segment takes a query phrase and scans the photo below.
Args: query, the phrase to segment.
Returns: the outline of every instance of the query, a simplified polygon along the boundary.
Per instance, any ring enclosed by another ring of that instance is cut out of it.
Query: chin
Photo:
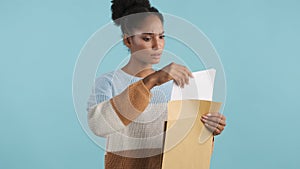
[[[160,61],[160,59],[156,59],[152,61],[151,64],[158,64]]]

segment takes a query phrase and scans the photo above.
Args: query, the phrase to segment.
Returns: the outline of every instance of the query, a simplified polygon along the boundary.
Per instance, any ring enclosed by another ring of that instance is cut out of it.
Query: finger
[[[188,76],[185,72],[181,72],[181,80],[183,83],[183,85],[187,84],[188,86],[189,82],[189,78]]]
[[[222,131],[221,131],[217,129],[217,131],[216,129],[213,133],[214,136],[218,135],[222,133]]]
[[[194,77],[191,71],[185,66],[184,65],[184,70],[187,74],[188,76],[193,78]]]
[[[218,118],[225,122],[226,121],[226,117],[222,114],[218,113],[209,113],[201,117],[207,118],[214,117],[214,118]]]
[[[205,123],[206,124],[204,124],[207,129],[215,135],[217,135],[221,133],[221,131],[217,128],[211,126]]]
[[[215,118],[206,118],[208,119],[202,118],[205,120],[209,122],[215,123],[219,125],[226,126],[226,122],[223,120]]]
[[[223,130],[217,129],[219,128],[214,128],[214,127],[207,125],[209,124],[204,124],[205,128],[207,128],[207,130],[211,132],[214,136],[221,134]]]
[[[224,115],[218,112],[208,112],[210,113],[206,114],[206,116],[211,116],[220,117],[225,120],[226,118]]]
[[[225,129],[226,123],[225,119],[226,120],[225,116],[219,113],[208,113],[211,115],[206,116],[202,116],[201,120],[205,125],[208,130],[212,132],[214,136],[221,134],[224,129]]]
[[[169,72],[170,76],[172,76],[173,79],[175,83],[179,85],[179,83],[180,79],[177,74],[172,73],[171,75]]]
[[[221,115],[222,120],[226,121],[226,117],[222,114]]]
[[[203,120],[213,122],[219,124],[223,126],[226,126],[226,123],[224,119],[223,121],[221,117],[204,116],[202,116],[201,119],[205,119]]]
[[[223,130],[224,128],[225,127],[221,124],[217,122],[211,121],[204,119],[202,119],[200,120],[206,124],[208,124],[208,125],[213,127],[216,128]]]
[[[223,114],[219,113],[209,113],[208,116],[214,116],[219,117],[223,120],[226,121],[226,118]]]
[[[203,119],[204,120],[200,120],[205,124],[209,124],[208,125],[214,128],[217,128],[221,125],[218,123],[216,123],[212,121],[210,121]]]
[[[219,117],[223,116],[221,113],[217,112],[208,112],[210,113],[206,114],[206,116]]]
[[[174,79],[174,83],[178,86],[181,85],[176,81]]]
[[[178,83],[180,85],[177,85],[181,88],[183,88],[183,84],[181,80],[179,78]]]
[[[183,74],[179,71],[175,71],[177,72],[174,72],[173,78],[174,76],[174,81],[176,81],[176,83],[177,83],[179,87],[183,88],[185,83],[185,81],[183,77]]]
[[[178,71],[178,73],[182,81],[183,82],[185,83],[183,84],[189,84],[189,75],[188,74],[184,69],[183,67],[182,69]]]
[[[180,80],[178,80],[174,79],[175,84],[180,87],[181,87],[181,83]]]
[[[184,87],[184,83],[180,80],[182,79],[175,79],[177,80],[174,79],[175,82],[177,86],[180,86],[178,87],[182,88]]]
[[[178,70],[182,75],[183,76],[184,76],[186,84],[188,84],[189,78],[189,77],[193,77],[192,74],[186,66],[181,65],[177,64],[176,67],[177,65],[176,70]]]

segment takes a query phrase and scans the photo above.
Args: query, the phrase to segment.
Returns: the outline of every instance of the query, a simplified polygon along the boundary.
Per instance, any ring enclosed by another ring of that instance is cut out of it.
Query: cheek
[[[138,46],[140,50],[147,50],[152,49],[151,43],[144,43],[146,42],[142,43]]]
[[[165,43],[165,39],[163,38],[164,39],[159,39],[160,46],[164,47]]]
[[[162,48],[164,48],[165,44],[165,40],[162,40]]]
[[[141,49],[142,50],[143,49],[147,49],[150,45],[151,47],[150,43],[148,43],[144,41],[141,39],[140,39],[136,41],[135,42],[136,49]]]
[[[145,55],[149,55],[147,54],[151,53],[151,48],[152,50],[151,44],[150,46],[148,42],[148,44],[146,43],[140,43],[139,45],[135,45],[133,49],[134,53],[136,54]]]

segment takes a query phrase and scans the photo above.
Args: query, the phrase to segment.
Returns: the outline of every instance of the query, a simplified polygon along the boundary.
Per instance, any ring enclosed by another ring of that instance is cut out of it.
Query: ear
[[[126,34],[124,34],[123,37],[123,42],[129,49],[131,46],[131,42],[129,41],[131,41],[130,37]]]

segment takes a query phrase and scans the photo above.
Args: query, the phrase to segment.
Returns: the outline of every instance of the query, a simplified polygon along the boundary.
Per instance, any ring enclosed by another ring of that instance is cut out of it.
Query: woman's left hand
[[[224,129],[226,125],[226,117],[218,112],[216,113],[209,113],[201,117],[201,121],[203,122],[207,129],[211,131],[212,132],[214,136],[221,134]]]

